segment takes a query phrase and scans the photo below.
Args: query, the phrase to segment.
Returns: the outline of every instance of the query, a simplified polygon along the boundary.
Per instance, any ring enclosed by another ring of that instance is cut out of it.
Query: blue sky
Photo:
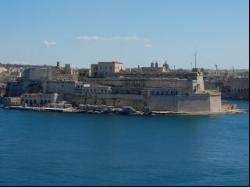
[[[0,0],[0,62],[7,63],[54,64],[59,60],[62,64],[69,63],[76,67],[88,67],[92,62],[118,60],[124,62],[127,67],[140,65],[145,66],[154,60],[162,64],[167,58],[170,66],[178,68],[190,68],[194,61],[194,55],[196,48],[198,52],[198,67],[213,68],[216,63],[221,68],[248,68],[249,54],[249,4],[248,0]]]

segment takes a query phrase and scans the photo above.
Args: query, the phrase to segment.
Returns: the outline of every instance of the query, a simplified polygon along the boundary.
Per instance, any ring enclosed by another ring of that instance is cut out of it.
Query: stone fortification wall
[[[147,99],[147,104],[150,111],[167,111],[178,112],[178,97],[176,96],[152,96]]]
[[[184,96],[179,96],[178,99],[178,112],[210,112],[210,96],[208,94],[204,94],[202,95]]]
[[[112,95],[100,94],[97,96],[86,96],[71,94],[65,94],[64,99],[71,102],[75,105],[83,104],[98,105],[104,105],[117,107],[128,106],[132,106],[136,109],[139,110],[143,110],[144,106],[144,100],[143,96],[139,95],[122,95],[118,94]]]
[[[86,97],[78,95],[69,94],[65,96],[65,99],[72,102],[77,105],[81,104],[100,105],[105,105],[117,107],[127,106],[131,106],[138,110],[143,111],[145,107],[152,111],[165,111],[189,113],[190,112],[219,112],[221,109],[221,104],[220,95],[216,95],[212,96],[209,94],[199,94],[188,96],[179,95],[177,96],[161,96],[163,95],[155,96],[149,96],[149,97],[141,95],[135,95],[117,94],[103,95],[99,95],[95,97]]]
[[[185,113],[194,112],[198,113],[201,112],[220,112],[221,110],[221,96],[219,95],[215,95],[213,96],[209,94],[197,94],[193,95],[187,96],[182,95],[172,96],[154,96],[149,98],[148,103],[149,109],[155,111],[164,111],[181,112]]]
[[[222,111],[222,105],[221,94],[217,94],[215,95],[211,95],[210,98],[210,110],[211,112],[215,112]]]

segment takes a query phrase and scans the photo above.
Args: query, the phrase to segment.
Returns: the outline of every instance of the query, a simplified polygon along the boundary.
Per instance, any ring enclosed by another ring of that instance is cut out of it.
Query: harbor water
[[[231,103],[236,104],[247,112],[239,114],[213,115],[207,116],[138,116],[104,115],[64,113],[36,112],[0,109],[0,185],[249,185],[249,102],[241,101],[225,101]]]

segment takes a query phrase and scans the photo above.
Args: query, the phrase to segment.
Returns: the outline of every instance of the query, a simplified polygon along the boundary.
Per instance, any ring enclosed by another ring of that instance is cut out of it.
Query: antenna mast
[[[197,67],[197,49],[195,52],[195,70]]]

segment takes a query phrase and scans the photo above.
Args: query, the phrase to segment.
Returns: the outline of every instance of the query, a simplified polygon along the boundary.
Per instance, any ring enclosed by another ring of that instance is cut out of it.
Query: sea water
[[[233,103],[247,111],[240,114],[234,114],[203,116],[155,116],[151,117],[133,116],[77,114],[36,112],[0,109],[0,185],[249,185],[249,163],[249,103],[242,101],[226,101]]]

